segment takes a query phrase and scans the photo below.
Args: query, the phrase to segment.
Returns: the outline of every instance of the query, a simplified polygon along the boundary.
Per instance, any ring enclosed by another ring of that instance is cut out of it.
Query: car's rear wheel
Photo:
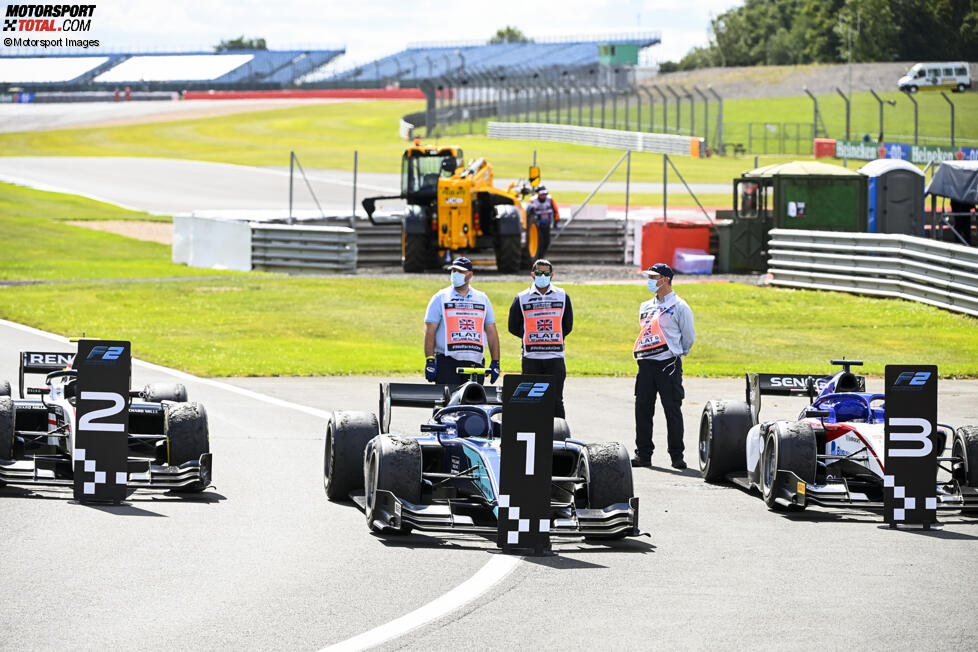
[[[915,94],[918,90],[918,87],[915,85],[910,85],[907,89],[911,94]]]
[[[183,384],[175,383],[153,383],[145,386],[142,392],[143,397],[146,401],[153,402],[159,402],[164,400],[178,402],[187,402],[188,398],[188,394],[186,388]]]
[[[962,93],[965,92],[966,88],[965,84],[959,83],[956,89],[958,93]]]
[[[8,460],[13,458],[13,450],[15,427],[15,407],[12,399],[8,396],[0,397],[0,460]],[[5,484],[0,480],[0,485]]]
[[[553,432],[553,441],[564,441],[569,438],[570,438],[571,434],[569,426],[566,420],[560,417],[554,417]]]
[[[363,475],[364,453],[370,440],[379,435],[379,428],[376,416],[367,412],[337,411],[332,413],[327,426],[324,444],[324,489],[329,500],[334,501],[347,499],[352,491],[364,488]]]
[[[167,443],[167,463],[172,466],[178,466],[187,462],[198,461],[202,455],[209,452],[209,438],[207,417],[204,407],[198,403],[167,403],[164,413],[164,432]],[[181,492],[199,492],[204,490],[208,483],[204,480],[173,490]]]
[[[814,432],[810,424],[802,422],[793,423],[777,422],[770,427],[764,439],[764,448],[761,454],[760,465],[760,481],[762,497],[769,508],[779,510],[785,507],[776,500],[785,493],[794,494],[797,490],[797,486],[789,486],[799,480],[807,484],[814,481],[816,461],[816,444]],[[792,509],[804,510],[804,505],[791,505]],[[789,474],[779,474],[779,470],[793,473],[798,479]]]
[[[698,449],[699,468],[704,479],[708,482],[720,482],[730,472],[746,471],[746,441],[748,432],[753,425],[753,417],[749,406],[746,402],[730,401],[711,401],[705,405],[701,418]]]
[[[411,531],[410,526],[405,525],[395,528],[382,525],[379,520],[383,517],[378,508],[377,491],[388,491],[398,498],[413,504],[421,503],[422,459],[421,447],[417,440],[405,437],[382,435],[373,440],[368,448],[364,468],[364,481],[366,489],[366,518],[368,526],[372,531],[399,534],[405,534]]]
[[[962,426],[955,431],[952,447],[952,457],[960,458],[960,462],[955,462],[952,469],[952,474],[954,478],[960,485],[968,487],[978,487],[978,426]],[[978,508],[970,507],[961,510],[962,512],[971,514],[978,513]]]

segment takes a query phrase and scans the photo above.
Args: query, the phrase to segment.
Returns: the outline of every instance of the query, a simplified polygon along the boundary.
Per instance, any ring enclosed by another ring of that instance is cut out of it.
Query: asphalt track
[[[257,167],[189,160],[130,157],[46,157],[0,157],[0,180],[44,190],[75,194],[137,210],[168,215],[208,210],[239,211],[244,215],[271,211],[282,217],[288,216],[289,172],[287,167]],[[306,178],[315,196],[311,195],[303,179],[296,170],[293,196],[294,210],[315,211],[320,207],[329,214],[349,215],[353,204],[353,170],[306,169]],[[357,201],[369,196],[398,194],[400,186],[399,174],[359,173],[357,183]],[[548,183],[558,202],[560,190],[593,191],[598,181],[554,181]],[[729,184],[691,184],[694,192],[729,192]],[[662,192],[661,184],[636,182],[631,185],[631,192]],[[675,197],[689,197],[681,183],[669,183],[668,192]],[[624,182],[612,182],[603,187],[606,191],[624,192]],[[381,208],[394,208],[402,202],[390,201],[377,205]],[[509,181],[498,179],[497,186],[505,187]]]
[[[636,470],[636,491],[642,502],[642,526],[653,536],[605,545],[557,542],[554,556],[504,563],[489,540],[468,536],[380,538],[367,533],[362,514],[351,505],[327,503],[322,490],[320,461],[325,412],[336,408],[375,410],[378,378],[267,378],[206,380],[179,378],[208,410],[216,485],[195,500],[153,492],[136,494],[122,507],[90,507],[72,503],[70,491],[0,488],[0,522],[5,552],[0,561],[5,607],[0,613],[5,648],[315,649],[347,643],[379,643],[381,649],[425,650],[452,646],[474,649],[766,649],[805,648],[972,649],[978,630],[973,610],[978,519],[947,513],[932,532],[891,530],[873,513],[814,509],[790,517],[768,511],[759,499],[733,487],[706,485],[692,469],[681,473],[662,467]],[[567,388],[568,416],[574,435],[589,441],[631,440],[630,379],[570,379]],[[742,382],[734,379],[687,379],[687,461],[693,465],[696,426],[703,403],[710,398],[742,396]],[[0,323],[0,378],[16,379],[19,350],[71,350],[49,336]],[[951,424],[975,423],[976,381],[942,381],[939,418]],[[137,363],[132,384],[175,380],[166,370]],[[795,399],[768,399],[763,409],[765,417],[788,416],[800,407]],[[423,417],[423,410],[395,410],[392,429],[407,431]],[[416,613],[442,613],[419,629],[404,632],[403,619]],[[663,423],[656,418],[656,440],[662,443]]]

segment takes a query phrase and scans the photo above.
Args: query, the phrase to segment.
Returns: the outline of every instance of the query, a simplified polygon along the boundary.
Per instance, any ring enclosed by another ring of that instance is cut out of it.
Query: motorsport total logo
[[[58,32],[80,33],[92,31],[92,18],[95,14],[96,4],[7,4],[3,17],[4,45],[10,47],[67,47],[80,46],[86,48],[90,46],[98,47],[98,41],[51,38]],[[23,34],[28,38],[20,38],[19,34]],[[10,32],[18,33],[14,37]],[[29,38],[33,36],[45,38]]]

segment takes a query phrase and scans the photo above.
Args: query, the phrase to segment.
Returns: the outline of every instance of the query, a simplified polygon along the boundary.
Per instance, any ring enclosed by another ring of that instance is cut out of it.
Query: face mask
[[[549,286],[550,282],[550,278],[546,276],[536,276],[534,279],[534,283],[537,288],[545,288]]]
[[[464,273],[456,271],[451,271],[451,282],[453,287],[457,288],[463,286],[466,282]]]
[[[649,291],[654,294],[657,293],[657,281],[653,279],[648,279],[647,284]]]

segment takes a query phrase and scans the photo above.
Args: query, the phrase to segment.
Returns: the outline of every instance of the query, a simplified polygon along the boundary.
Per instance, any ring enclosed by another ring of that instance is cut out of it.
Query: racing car
[[[20,356],[19,398],[12,398],[9,381],[0,381],[0,485],[72,485],[74,481],[73,461],[75,448],[77,385],[77,369],[71,369],[74,353],[24,352]],[[130,400],[129,415],[127,487],[157,489],[178,492],[201,492],[211,483],[212,467],[206,412],[201,404],[187,401],[187,389],[181,384],[154,383],[130,391]],[[44,387],[26,387],[26,395],[40,397],[36,400],[25,398],[25,374],[45,374]]]
[[[463,532],[495,536],[497,527],[503,409],[498,390],[471,381],[458,386],[399,383],[381,383],[380,420],[374,413],[334,411],[327,425],[324,447],[324,487],[330,501],[352,499],[365,511],[368,528],[376,533],[403,534],[414,530]],[[572,438],[565,420],[555,417],[554,428],[550,528],[551,536],[582,536],[597,539],[614,539],[640,535],[638,498],[633,495],[632,471],[626,448],[618,443],[587,444]],[[420,426],[419,434],[389,434],[391,408],[401,406],[432,408],[432,416]]]
[[[853,374],[850,367],[863,365],[859,360],[831,360],[843,369],[831,376],[811,376],[788,374],[746,374],[746,401],[712,400],[705,405],[700,424],[698,454],[700,471],[705,481],[713,483],[728,480],[750,491],[757,489],[769,508],[802,510],[809,504],[824,506],[849,506],[882,509],[885,454],[885,395],[866,391],[864,377]],[[969,513],[978,509],[978,426],[964,426],[957,429],[940,423],[936,435],[936,448],[940,454],[951,441],[951,455],[936,458],[949,477],[937,485],[938,509],[960,509]],[[810,402],[795,420],[759,421],[762,394],[807,397]]]

